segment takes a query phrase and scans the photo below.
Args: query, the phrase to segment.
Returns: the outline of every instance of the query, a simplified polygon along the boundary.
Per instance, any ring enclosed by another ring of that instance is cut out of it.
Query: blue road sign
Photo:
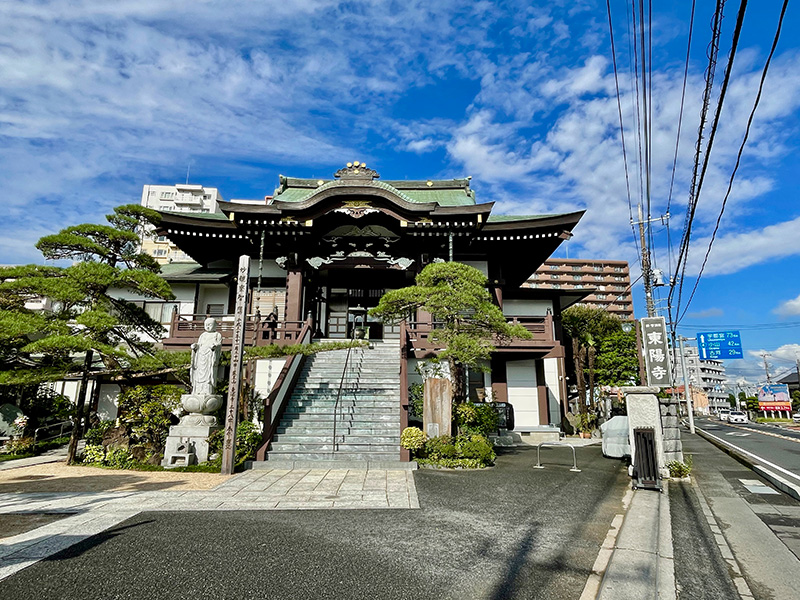
[[[732,359],[743,358],[743,354],[740,333],[739,331],[722,331],[720,332],[706,332],[697,334],[697,339],[699,355],[700,359]]]

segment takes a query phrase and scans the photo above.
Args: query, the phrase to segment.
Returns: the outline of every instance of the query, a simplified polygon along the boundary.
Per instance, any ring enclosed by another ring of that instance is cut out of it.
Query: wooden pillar
[[[400,327],[400,340],[401,346],[400,369],[400,427],[401,433],[408,425],[409,398],[408,391],[408,348],[406,322],[401,320]],[[400,448],[400,460],[403,462],[409,462],[411,458],[409,449]]]
[[[491,358],[492,391],[494,392],[495,400],[499,402],[508,402],[507,376],[506,373],[506,360],[494,353]]]
[[[550,423],[551,421],[549,410],[548,391],[545,379],[544,364],[542,359],[535,359],[535,370],[537,386],[539,421],[540,426]]]
[[[304,320],[302,312],[303,286],[302,271],[297,267],[291,267],[287,273],[286,286],[286,300],[285,317],[286,321],[300,321]]]

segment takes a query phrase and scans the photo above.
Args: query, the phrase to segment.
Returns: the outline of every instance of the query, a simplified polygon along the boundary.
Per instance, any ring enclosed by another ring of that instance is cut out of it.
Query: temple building
[[[473,400],[509,401],[515,408],[516,430],[524,434],[560,424],[566,403],[564,356],[560,318],[562,310],[585,297],[591,290],[522,287],[529,278],[570,234],[584,213],[524,216],[493,215],[494,203],[478,203],[469,178],[446,180],[381,180],[377,172],[356,161],[337,171],[332,179],[301,179],[281,176],[279,187],[261,202],[217,201],[218,212],[203,213],[164,211],[158,233],[195,262],[166,264],[162,273],[172,286],[177,299],[159,314],[168,331],[162,345],[168,349],[185,349],[197,336],[207,315],[216,316],[226,345],[232,338],[236,265],[241,254],[252,258],[245,344],[296,344],[318,339],[347,339],[360,332],[373,342],[371,349],[362,351],[359,358],[364,378],[356,387],[372,390],[360,412],[377,417],[389,433],[372,441],[364,435],[325,440],[332,415],[327,408],[345,383],[322,355],[259,362],[248,375],[265,400],[264,443],[258,458],[319,458],[325,453],[402,460],[398,433],[408,422],[408,385],[415,376],[417,363],[436,354],[437,346],[428,336],[436,325],[425,313],[411,314],[403,323],[390,325],[366,315],[386,291],[408,286],[424,266],[435,261],[458,261],[475,267],[486,275],[492,296],[509,321],[523,324],[534,336],[498,346],[491,360],[490,373],[469,373],[469,394]],[[349,414],[359,414],[359,400],[353,398]],[[362,429],[376,430],[375,423],[362,423]],[[359,424],[351,422],[348,431],[356,431]]]

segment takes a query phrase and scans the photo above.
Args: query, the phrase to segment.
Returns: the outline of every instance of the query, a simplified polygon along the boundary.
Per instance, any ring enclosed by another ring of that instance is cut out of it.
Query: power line
[[[703,94],[697,140],[695,144],[695,154],[687,210],[676,266],[676,275],[688,250],[688,244],[691,228],[691,223],[694,217],[694,208],[696,185],[700,163],[700,157],[702,150],[702,143],[708,109],[713,85],[718,47],[718,40],[721,28],[722,12],[725,0],[717,0],[715,12],[712,23],[712,37],[707,50],[708,64],[705,71],[705,86]],[[671,283],[669,297],[670,303],[674,294],[676,285],[682,280],[682,276],[675,278]]]
[[[746,325],[732,324],[725,325],[721,324],[690,324],[692,325],[681,324],[680,327],[684,329],[699,330],[731,329],[740,330],[761,330],[784,329],[788,329],[800,327],[800,320],[795,322],[775,323],[766,323]]]
[[[617,62],[613,28],[610,4],[610,0],[606,0],[607,6],[608,20],[615,85],[617,101],[620,132],[622,147],[625,178],[626,184],[627,200],[629,208],[630,224],[634,240],[634,245],[637,251],[637,255],[641,261],[633,220],[632,203],[629,177],[628,162],[621,104],[621,95],[619,85]]]
[[[692,301],[705,268],[714,242],[731,192],[734,179],[739,168],[743,151],[748,139],[755,113],[759,104],[768,70],[779,40],[785,13],[789,0],[784,0],[777,28],[769,54],[763,68],[758,90],[752,109],[749,116],[744,136],[738,151],[735,165],[730,177],[726,193],[723,199],[720,211],[700,269],[696,279],[686,307],[685,313]]]

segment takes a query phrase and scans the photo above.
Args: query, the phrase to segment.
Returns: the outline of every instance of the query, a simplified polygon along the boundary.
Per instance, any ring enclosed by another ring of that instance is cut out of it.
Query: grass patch
[[[793,419],[779,418],[758,417],[755,422],[762,423],[793,423]]]
[[[28,453],[24,454],[0,454],[0,462],[2,462],[19,459],[32,457],[35,456],[33,453]]]

